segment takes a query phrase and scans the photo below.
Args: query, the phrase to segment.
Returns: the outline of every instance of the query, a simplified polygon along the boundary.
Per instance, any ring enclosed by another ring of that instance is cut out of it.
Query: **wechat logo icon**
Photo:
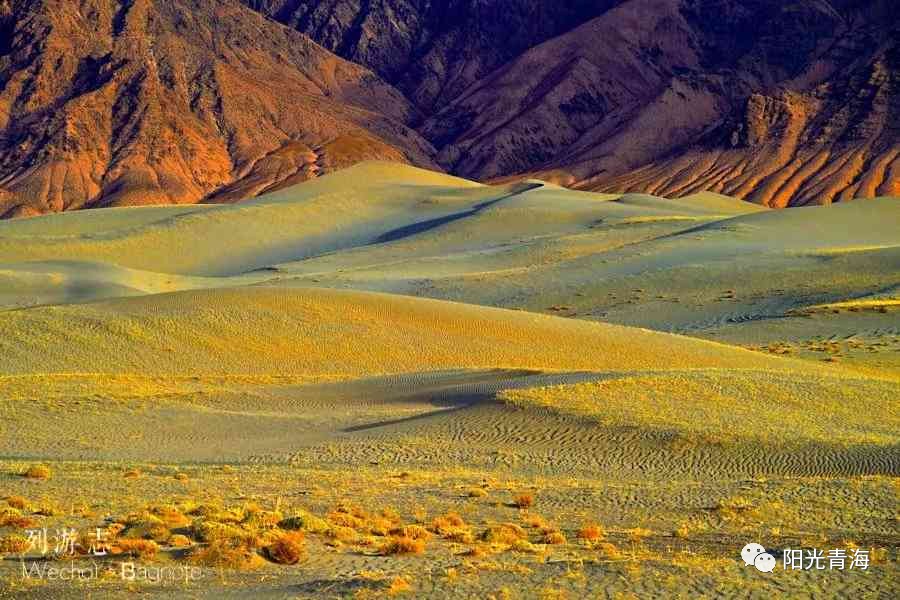
[[[771,554],[767,553],[764,547],[757,543],[747,543],[741,551],[741,558],[743,559],[745,566],[753,565],[759,572],[769,573],[773,571],[776,564],[776,558]]]

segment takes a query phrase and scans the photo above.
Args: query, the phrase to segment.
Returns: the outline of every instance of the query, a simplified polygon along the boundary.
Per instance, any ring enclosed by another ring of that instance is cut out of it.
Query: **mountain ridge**
[[[363,160],[389,159],[485,182],[534,177],[584,190],[682,196],[709,190],[776,208],[900,194],[900,29],[897,6],[886,0],[604,0],[523,1],[333,0],[325,3],[302,0],[85,0],[77,4],[60,0],[0,0],[0,218],[103,206],[237,201],[286,187]]]

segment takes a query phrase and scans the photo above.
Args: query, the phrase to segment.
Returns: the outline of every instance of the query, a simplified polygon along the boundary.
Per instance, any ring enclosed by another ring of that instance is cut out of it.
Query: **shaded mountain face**
[[[322,45],[343,57],[368,67],[401,89],[426,115],[454,100],[471,85],[533,46],[563,33],[619,4],[621,0],[331,0],[242,0],[245,4],[285,24],[308,34]]]
[[[430,165],[431,146],[405,125],[414,111],[404,96],[367,69],[336,57],[300,33],[283,27],[236,2],[216,0],[20,0],[0,2],[0,149],[0,214],[7,216],[29,215],[85,207],[234,200],[294,183],[326,170],[374,157]]]
[[[395,160],[483,180],[533,175],[575,187],[606,191],[639,191],[676,197],[707,189],[774,206],[826,203],[854,197],[900,194],[900,6],[889,0],[0,0],[0,216],[20,216],[94,206],[237,201],[369,158]]]
[[[496,1],[334,0],[326,3],[295,0],[244,0],[248,5],[309,35],[339,55],[370,67],[403,91],[424,115],[417,128],[438,150],[437,160],[446,170],[474,179],[490,179],[526,173],[585,188],[609,191],[641,191],[678,196],[706,188],[773,206],[831,202],[856,196],[900,193],[898,51],[900,8],[893,0],[627,0],[602,2],[502,0]]]

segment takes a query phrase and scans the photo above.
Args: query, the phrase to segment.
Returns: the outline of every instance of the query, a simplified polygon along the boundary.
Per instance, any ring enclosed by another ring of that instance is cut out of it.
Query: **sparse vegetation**
[[[114,553],[127,555],[145,560],[149,560],[155,557],[159,550],[159,546],[154,540],[140,539],[123,539],[121,538],[116,540],[113,547]]]
[[[605,532],[601,526],[595,523],[587,523],[578,532],[576,538],[593,542],[604,538]]]
[[[516,507],[521,509],[525,509],[531,507],[534,503],[534,495],[530,493],[522,493],[515,496],[511,504]]]
[[[270,561],[282,564],[291,565],[296,564],[302,560],[306,554],[305,537],[303,533],[298,531],[279,534],[275,541],[265,547],[265,554]]]
[[[32,465],[25,470],[22,474],[25,478],[43,480],[49,479],[52,475],[51,469],[45,465]]]
[[[423,539],[416,539],[404,536],[392,536],[380,547],[380,554],[387,555],[420,554],[424,552],[426,543]]]

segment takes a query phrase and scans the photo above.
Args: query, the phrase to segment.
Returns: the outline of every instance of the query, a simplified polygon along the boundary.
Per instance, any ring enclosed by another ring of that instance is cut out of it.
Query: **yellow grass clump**
[[[224,569],[239,570],[249,570],[260,566],[264,561],[254,550],[240,544],[235,544],[225,540],[216,540],[197,550],[191,556],[191,561],[200,565]]]
[[[49,479],[52,475],[51,469],[45,465],[32,465],[25,470],[22,474],[25,478],[43,480]]]
[[[381,547],[379,551],[381,555],[393,555],[420,554],[424,552],[426,543],[423,539],[415,539],[404,536],[391,536]]]
[[[296,511],[292,514],[278,522],[278,528],[289,530],[302,530],[311,533],[326,533],[332,526],[325,520],[305,511]]]
[[[10,527],[23,529],[30,528],[37,525],[37,520],[32,517],[25,515],[18,509],[9,506],[0,508],[0,527]]]
[[[530,493],[523,493],[514,497],[512,504],[514,506],[521,509],[525,509],[531,507],[534,503],[534,495]]]
[[[306,556],[305,536],[302,532],[298,531],[281,533],[272,543],[265,547],[265,556],[274,563],[291,565],[296,564]]]
[[[5,500],[8,505],[16,509],[23,510],[28,509],[30,505],[28,501],[24,497],[20,496],[8,496]]]
[[[563,545],[567,543],[567,539],[563,533],[559,531],[554,531],[553,530],[544,532],[542,539],[542,543],[550,545]]]
[[[396,576],[390,583],[387,589],[388,596],[394,596],[406,593],[412,591],[412,585],[409,579],[403,576]]]
[[[528,535],[522,527],[513,523],[503,523],[495,525],[491,525],[482,533],[481,538],[485,542],[508,545],[511,545],[520,540],[527,540]]]
[[[576,537],[579,539],[587,541],[596,541],[605,537],[605,531],[601,526],[595,523],[587,523],[577,532]]]
[[[112,547],[113,554],[125,554],[137,558],[148,560],[153,558],[159,552],[159,546],[154,540],[140,539],[117,539]]]

